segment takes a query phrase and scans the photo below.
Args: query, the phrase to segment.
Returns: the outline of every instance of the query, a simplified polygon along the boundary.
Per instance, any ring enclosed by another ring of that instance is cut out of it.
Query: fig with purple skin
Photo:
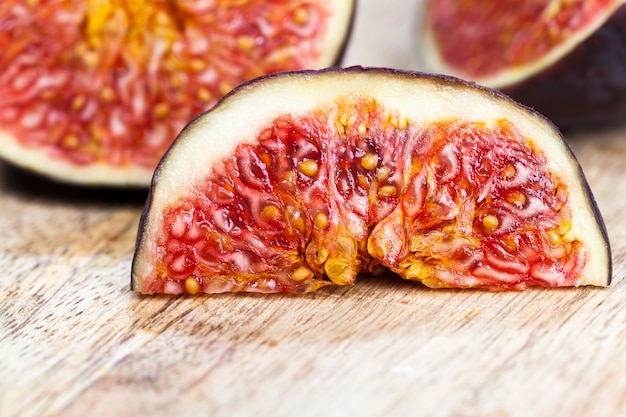
[[[261,75],[280,71],[328,67],[339,62],[350,32],[354,8],[354,0],[272,0],[268,1],[120,0],[2,0],[0,11],[0,156],[14,164],[62,181],[87,184],[147,186],[158,161],[183,126],[194,116],[206,110],[236,85]]]
[[[532,107],[549,118],[560,127],[592,126],[626,121],[626,4],[623,0],[575,0],[566,2],[554,0],[522,1],[508,0],[501,1],[481,0],[425,0],[417,45],[421,70],[449,74],[490,87],[500,89],[518,101]]]
[[[263,77],[238,87],[211,110],[186,125],[155,171],[140,227],[132,270],[132,288],[140,293],[307,292],[331,285],[352,285],[360,274],[379,274],[388,270],[431,287],[506,289],[522,290],[530,286],[608,285],[611,277],[611,257],[604,224],[580,166],[559,132],[544,117],[492,90],[447,77],[385,69],[355,68],[292,72]]]

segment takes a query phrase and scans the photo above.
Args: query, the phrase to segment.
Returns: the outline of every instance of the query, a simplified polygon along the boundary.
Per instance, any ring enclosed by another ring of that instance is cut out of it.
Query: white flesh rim
[[[540,57],[531,63],[506,69],[486,76],[476,76],[465,72],[461,69],[447,64],[439,52],[439,48],[436,44],[430,24],[426,16],[423,16],[422,26],[418,35],[418,66],[421,70],[435,73],[448,74],[467,80],[473,81],[479,84],[498,89],[513,85],[534,75],[557,62],[583,41],[589,37],[607,21],[621,5],[626,4],[626,0],[616,0],[594,19],[595,20],[584,29],[579,31],[565,42],[555,47],[548,53]]]
[[[373,68],[365,69],[355,68],[289,73],[264,78],[243,86],[227,97],[211,111],[193,121],[184,129],[155,173],[151,191],[151,201],[147,207],[133,267],[133,289],[139,278],[151,275],[157,247],[154,240],[164,228],[162,211],[208,176],[212,161],[219,160],[232,154],[237,146],[243,143],[253,143],[261,131],[281,114],[303,115],[318,107],[342,97],[372,97],[383,106],[406,116],[410,124],[417,127],[434,122],[457,119],[471,122],[494,123],[505,118],[549,157],[547,168],[568,183],[573,232],[585,244],[588,260],[580,285],[606,286],[610,281],[610,249],[603,233],[603,227],[596,215],[586,183],[578,163],[560,134],[546,119],[502,95],[487,89],[446,77]]]
[[[16,165],[26,169],[63,182],[94,185],[131,186],[148,187],[153,173],[152,169],[135,165],[114,166],[103,163],[96,163],[79,165],[51,156],[48,150],[34,147],[26,147],[19,142],[16,137],[4,130],[0,124],[0,157]],[[322,54],[318,61],[317,68],[324,68],[334,64],[342,49],[349,33],[354,5],[354,0],[331,0],[332,8],[332,14],[327,22],[328,26],[321,50]]]

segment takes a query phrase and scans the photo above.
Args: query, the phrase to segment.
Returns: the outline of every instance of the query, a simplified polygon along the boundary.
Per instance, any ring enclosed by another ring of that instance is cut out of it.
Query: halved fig
[[[268,1],[120,0],[3,0],[0,9],[0,156],[13,163],[63,181],[90,184],[147,186],[158,161],[179,132],[192,117],[206,110],[236,85],[261,75],[279,71],[322,68],[338,63],[349,35],[355,0],[272,0]]]
[[[603,222],[580,167],[561,135],[545,118],[491,90],[451,78],[392,70],[355,68],[294,72],[264,77],[237,88],[210,111],[189,123],[158,165],[140,227],[132,271],[132,288],[142,293],[291,292],[309,292],[328,285],[352,285],[359,274],[377,274],[388,269],[409,280],[418,280],[431,287],[476,287],[520,290],[530,286],[608,285],[611,275],[611,257]]]
[[[518,101],[534,108],[562,128],[626,121],[626,5],[624,0],[543,0],[527,1],[505,0],[501,1],[481,0],[426,0],[423,10],[418,49],[421,70],[445,73],[502,90]]]

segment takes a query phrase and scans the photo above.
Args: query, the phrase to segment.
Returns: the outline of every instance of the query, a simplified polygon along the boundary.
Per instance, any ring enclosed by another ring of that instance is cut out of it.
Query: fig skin
[[[611,251],[608,236],[601,214],[580,165],[570,147],[556,127],[545,117],[533,110],[513,101],[504,93],[449,76],[382,68],[351,67],[346,69],[332,68],[316,71],[309,70],[267,75],[240,85],[220,100],[216,106],[193,119],[181,132],[172,146],[165,154],[155,172],[140,221],[133,261],[130,284],[131,290],[142,292],[142,271],[150,261],[146,247],[150,245],[149,235],[153,231],[159,215],[165,201],[170,201],[188,185],[193,182],[193,172],[185,178],[180,178],[182,157],[179,153],[185,151],[190,142],[197,140],[198,132],[193,130],[201,129],[205,119],[222,117],[219,113],[230,113],[230,106],[235,106],[249,90],[269,88],[269,92],[277,86],[281,87],[280,78],[289,79],[295,77],[307,82],[317,84],[322,90],[325,76],[333,77],[340,73],[348,79],[352,75],[371,75],[374,82],[378,76],[381,81],[389,77],[401,82],[428,81],[443,95],[449,95],[449,103],[455,102],[455,92],[466,90],[475,90],[490,101],[501,104],[505,108],[504,115],[519,111],[527,113],[528,117],[553,134],[556,141],[549,144],[546,154],[552,155],[558,149],[557,159],[563,159],[557,165],[565,164],[574,170],[567,169],[570,175],[565,180],[568,186],[578,196],[576,206],[589,215],[582,221],[600,237],[596,244],[589,247],[601,259],[607,263],[600,268],[606,272],[595,278],[593,285],[610,285],[612,276]],[[466,103],[467,107],[471,108],[473,103]],[[266,100],[272,101],[269,95]]]
[[[503,91],[516,100],[535,109],[550,119],[561,128],[571,128],[585,126],[595,126],[622,122],[626,122],[626,5],[622,5],[599,30],[576,47],[559,61],[541,72],[518,84],[503,88]]]

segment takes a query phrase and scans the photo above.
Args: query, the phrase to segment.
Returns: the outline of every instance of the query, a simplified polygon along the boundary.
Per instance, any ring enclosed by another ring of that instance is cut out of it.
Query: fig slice
[[[279,71],[322,68],[339,63],[350,32],[355,5],[354,0],[272,0],[268,1],[118,0],[2,0],[0,13],[0,157],[14,164],[62,181],[91,185],[148,186],[157,163],[178,133],[192,117],[206,110],[236,85],[261,75]]]
[[[187,124],[157,167],[140,225],[132,269],[131,288],[141,293],[310,292],[328,285],[352,285],[359,274],[378,274],[388,269],[406,279],[420,281],[431,287],[522,289],[535,285],[549,287],[609,284],[611,276],[610,248],[603,222],[579,163],[558,131],[547,119],[497,92],[449,77],[386,69],[354,67],[290,72],[263,77],[238,87],[212,109]]]
[[[417,45],[420,70],[448,74],[501,90],[520,102],[534,108],[562,128],[577,127],[622,122],[626,118],[626,2],[622,0],[542,0],[523,2],[512,0],[496,1],[484,0],[425,0]]]

